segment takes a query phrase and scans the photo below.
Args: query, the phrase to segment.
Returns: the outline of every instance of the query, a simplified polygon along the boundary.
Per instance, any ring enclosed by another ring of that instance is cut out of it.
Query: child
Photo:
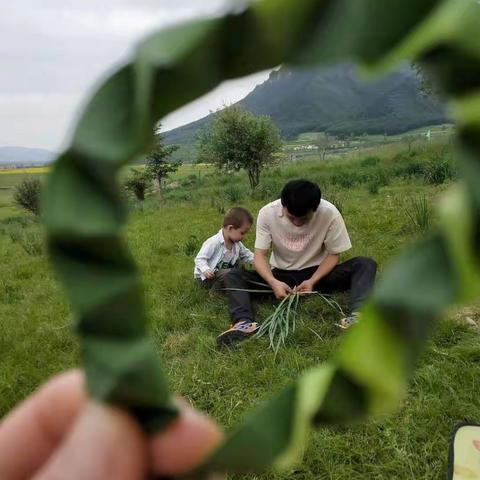
[[[250,229],[253,223],[253,215],[243,207],[234,207],[227,212],[224,218],[223,227],[219,232],[206,240],[203,244],[195,259],[194,278],[207,288],[214,290],[225,288],[225,281],[230,270],[244,264],[253,264],[254,256],[252,252],[242,244],[241,240]],[[220,345],[226,345],[247,338],[258,329],[258,323],[249,321],[239,321],[216,339]]]

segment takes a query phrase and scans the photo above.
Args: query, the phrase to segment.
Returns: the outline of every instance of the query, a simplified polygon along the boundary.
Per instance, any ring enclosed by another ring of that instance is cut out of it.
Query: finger
[[[223,438],[223,434],[219,427],[209,418],[190,407],[184,406],[178,419],[165,430],[155,436],[151,442],[152,459],[154,472],[161,475],[179,475],[190,471],[202,463],[219,444]]]
[[[107,479],[124,480],[144,480],[148,467],[148,451],[147,440],[137,423],[129,414],[116,408],[89,401],[63,443],[33,480],[59,480],[63,479],[76,480],[103,480]]]
[[[76,417],[86,401],[83,376],[80,371],[74,370],[60,375],[54,378],[9,414],[0,425],[0,479],[5,480],[17,480],[29,478],[48,458],[71,427]]]

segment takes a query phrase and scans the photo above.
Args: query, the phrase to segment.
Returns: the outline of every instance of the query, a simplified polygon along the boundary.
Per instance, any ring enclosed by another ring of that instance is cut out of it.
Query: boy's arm
[[[214,273],[208,264],[208,260],[212,258],[214,250],[213,245],[207,241],[203,243],[203,244],[200,250],[195,258],[194,262],[196,266],[200,271],[204,275],[208,278],[211,278],[209,273],[213,274]]]
[[[239,257],[242,263],[251,264],[253,265],[254,261],[254,254],[248,248],[244,246],[242,242],[239,242]]]

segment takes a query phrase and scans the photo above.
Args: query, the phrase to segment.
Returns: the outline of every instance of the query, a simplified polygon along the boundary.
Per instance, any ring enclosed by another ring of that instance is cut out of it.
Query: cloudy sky
[[[2,2],[0,21],[0,146],[14,146],[35,147],[58,150],[65,146],[75,118],[86,96],[102,75],[129,55],[136,40],[156,28],[203,15],[216,15],[238,0],[22,0],[17,2]],[[206,96],[163,120],[165,129],[173,128],[206,115],[211,111],[242,98],[258,84],[266,79],[268,71],[242,79],[225,83]]]

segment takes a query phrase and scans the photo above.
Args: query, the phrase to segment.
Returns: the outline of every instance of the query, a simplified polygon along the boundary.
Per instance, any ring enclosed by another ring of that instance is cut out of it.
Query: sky
[[[0,21],[0,146],[19,146],[59,151],[66,146],[75,121],[83,104],[104,74],[129,57],[137,40],[156,29],[195,17],[217,15],[240,0],[22,0],[15,2],[2,2]],[[200,118],[217,109],[243,98],[257,85],[267,78],[269,72],[261,72],[254,75],[222,84],[214,91],[162,120],[164,131]]]

